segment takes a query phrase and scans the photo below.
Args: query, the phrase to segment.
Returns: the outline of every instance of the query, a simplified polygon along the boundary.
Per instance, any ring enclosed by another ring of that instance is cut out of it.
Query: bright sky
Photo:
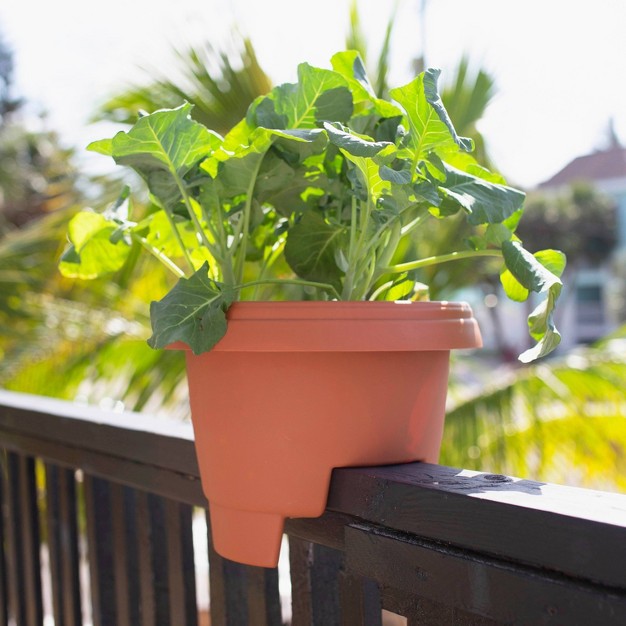
[[[596,149],[604,139],[609,118],[613,117],[618,134],[626,141],[626,3],[621,0],[519,0],[428,0],[425,13],[426,37],[424,42],[428,66],[441,67],[445,81],[464,52],[495,76],[499,92],[481,125],[496,163],[511,182],[529,187],[551,176],[572,158]],[[171,46],[220,39],[235,24],[253,39],[261,64],[276,83],[294,79],[297,63],[304,61],[326,67],[333,53],[344,48],[350,0],[317,0],[307,3],[291,0],[114,0],[87,2],[83,0],[5,0],[0,6],[0,31],[14,52],[17,91],[31,102],[31,108],[46,108],[49,113],[49,126],[59,131],[65,142],[82,150],[88,141],[110,135],[110,130],[87,125],[96,104],[129,81],[144,76],[139,67],[166,69],[171,66]],[[401,0],[393,39],[392,82],[398,85],[411,79],[410,61],[421,52],[420,0]],[[366,35],[377,50],[393,4],[392,0],[359,1]]]

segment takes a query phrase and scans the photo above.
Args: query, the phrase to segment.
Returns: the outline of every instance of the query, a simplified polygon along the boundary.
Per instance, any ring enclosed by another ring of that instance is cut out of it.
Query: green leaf
[[[325,189],[328,185],[327,178],[314,170],[310,171],[305,168],[293,168],[282,159],[270,152],[265,158],[255,185],[255,195],[259,202],[272,205],[281,215],[288,216],[294,213],[301,212],[312,207],[316,197],[325,193]],[[317,196],[312,192],[317,191]]]
[[[115,135],[112,141],[112,155],[117,163],[129,165],[141,174],[158,169],[176,173],[181,177],[201,160],[220,147],[223,139],[217,134],[190,118],[191,105],[185,104],[178,108],[159,111],[141,118],[137,122],[128,132],[121,131]]]
[[[159,349],[164,348],[178,341],[187,344],[196,355],[210,350],[225,334],[227,325],[226,318],[226,311],[234,299],[234,292],[223,287],[208,277],[208,263],[206,263],[189,278],[181,278],[170,292],[160,301],[151,303],[150,312],[153,333],[147,342],[152,348]]]
[[[352,182],[353,189],[357,196],[363,198],[369,197],[372,202],[376,205],[381,197],[391,191],[391,182],[381,177],[379,165],[371,158],[363,156],[358,156],[341,147],[341,153],[355,166],[354,170],[359,174],[355,176],[348,175]],[[367,148],[357,148],[356,151],[367,151]],[[377,152],[386,148],[387,144]],[[355,149],[353,144],[351,149]]]
[[[149,244],[170,258],[176,258],[182,254],[179,242],[173,232],[170,221],[164,210],[159,210],[147,217],[141,224],[141,230],[144,230],[147,224],[148,231],[145,237]],[[177,226],[179,235],[186,249],[191,251],[199,247],[199,243],[197,233],[192,222],[189,220],[176,215],[172,219]]]
[[[273,139],[272,149],[293,167],[301,163],[310,156],[323,153],[328,143],[328,139],[326,133],[320,128],[311,129],[273,130],[269,131]]]
[[[513,275],[508,269],[504,268],[500,274],[500,280],[507,297],[516,302],[523,302],[527,300],[529,296],[529,289],[525,288]]]
[[[533,255],[540,265],[559,278],[565,269],[566,263],[566,257],[562,252],[555,250],[545,250],[537,252]],[[509,270],[505,268],[500,275],[501,282],[506,294],[511,300],[519,302],[526,301],[529,295],[529,290],[518,281]]]
[[[351,117],[353,110],[353,101],[347,82],[338,72],[313,67],[305,62],[298,66],[298,83],[281,85],[275,88],[268,97],[273,101],[276,113],[283,116],[286,121],[286,128],[314,128],[320,125],[324,120],[347,122]]]
[[[393,284],[385,294],[384,298],[388,301],[395,301],[404,300],[414,293],[415,285],[416,285],[415,280],[406,277],[406,274],[402,274]]]
[[[566,266],[566,255],[558,250],[548,249],[534,253],[535,258],[546,268],[555,275],[561,278]]]
[[[360,55],[357,50],[349,50],[336,53],[331,59],[331,64],[334,70],[340,74],[347,80],[354,95],[355,104],[364,101],[370,101],[376,99],[376,95],[372,86],[367,76],[367,72]]]
[[[503,223],[493,223],[488,225],[485,231],[485,239],[488,244],[494,245],[500,247],[504,242],[512,239],[514,233]]]
[[[553,317],[553,312],[557,296],[550,292],[548,296],[531,314],[528,319],[530,334],[539,342],[534,346],[520,355],[519,360],[524,363],[528,363],[549,354],[557,348],[561,341],[561,336],[555,325]]]
[[[444,107],[437,90],[437,80],[441,70],[428,69],[408,84],[390,91],[390,96],[401,105],[406,113],[409,131],[406,140],[407,150],[413,162],[416,163],[423,159],[433,150],[454,148],[466,151],[471,151],[473,143],[469,139],[459,137],[454,128]]]
[[[186,104],[176,109],[159,111],[143,117],[127,132],[121,131],[115,135],[111,142],[111,155],[117,163],[131,167],[146,181],[151,192],[167,206],[171,206],[180,195],[177,182],[191,169],[221,146],[223,140],[220,136],[191,119],[190,114],[191,106]]]
[[[288,264],[298,276],[306,280],[329,283],[334,286],[339,286],[343,273],[338,266],[336,260],[342,245],[345,232],[343,228],[327,223],[321,215],[312,210],[303,214],[300,220],[289,229],[284,253]]]
[[[538,341],[537,345],[520,355],[520,360],[526,363],[548,354],[556,348],[560,342],[561,337],[554,323],[553,314],[555,305],[561,291],[562,285],[560,278],[549,269],[537,258],[523,248],[518,241],[508,241],[503,243],[502,250],[506,266],[512,275],[523,288],[538,293],[547,293],[546,298],[533,312],[529,317],[529,328],[531,336]],[[558,270],[564,269],[564,260],[557,251],[544,251],[543,256]]]
[[[530,290],[539,293],[547,291],[556,286],[560,289],[562,285],[560,279],[547,268],[534,256],[522,247],[520,243],[516,241],[503,242],[502,248],[503,256],[507,267],[519,282],[524,286]]]
[[[60,271],[64,276],[83,279],[92,279],[121,269],[128,257],[131,247],[122,237],[113,243],[110,238],[118,230],[118,225],[106,220],[102,215],[86,211],[82,211],[73,217],[69,224],[68,231],[70,245],[61,258],[59,265]]]
[[[112,139],[104,139],[92,142],[87,146],[87,150],[105,155],[106,156],[112,156],[113,148],[112,143]]]
[[[220,182],[223,197],[232,197],[249,192],[251,184],[259,173],[259,169],[269,150],[274,143],[278,144],[278,153],[283,155],[286,150],[293,155],[297,155],[296,162],[312,153],[321,152],[327,143],[326,135],[322,129],[287,130],[258,128],[251,131],[245,143],[239,145],[236,149],[229,153],[225,151],[218,156],[220,162],[217,171],[217,178]],[[230,142],[228,135],[225,142]],[[290,170],[283,169],[284,174]],[[289,173],[289,179],[293,176]]]
[[[457,169],[444,162],[440,162],[445,174],[445,181],[439,184],[438,189],[451,204],[462,208],[468,215],[468,220],[471,225],[501,223],[513,215],[523,204],[525,194],[519,190],[502,184],[494,183]],[[433,180],[435,184],[439,181]]]
[[[346,79],[352,92],[355,107],[363,103],[367,103],[372,105],[377,114],[384,118],[400,116],[402,113],[395,105],[383,99],[378,98],[367,76],[366,70],[361,57],[356,50],[349,50],[336,53],[331,59],[331,64],[334,70]]]
[[[365,136],[356,134],[341,124],[324,122],[324,128],[328,134],[330,142],[354,156],[361,157],[373,157],[386,148],[394,144],[387,142],[376,142]]]
[[[380,176],[382,180],[388,181],[393,183],[396,185],[407,185],[411,183],[412,179],[412,175],[411,170],[406,168],[402,169],[394,169],[386,165],[382,165],[380,168]],[[437,195],[437,202],[439,199]]]

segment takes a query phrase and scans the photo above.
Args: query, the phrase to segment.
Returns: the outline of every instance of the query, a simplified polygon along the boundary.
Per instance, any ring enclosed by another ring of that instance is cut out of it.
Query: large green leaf
[[[263,160],[274,143],[279,143],[278,153],[282,155],[286,151],[295,156],[294,162],[298,162],[301,158],[315,152],[319,152],[323,149],[327,142],[324,132],[320,129],[301,129],[287,130],[258,128],[250,131],[245,143],[241,143],[234,151],[223,150],[216,157],[219,161],[219,165],[214,171],[220,183],[223,196],[227,198],[250,192],[251,184],[255,184]],[[213,167],[213,163],[207,163],[206,170],[210,172]],[[232,139],[227,136],[226,142],[230,143]],[[287,173],[288,178],[292,178],[293,174]],[[240,127],[235,132],[242,132]],[[284,169],[284,174],[290,170]]]
[[[526,363],[546,355],[554,350],[560,342],[561,337],[554,323],[553,314],[555,305],[561,291],[562,285],[560,278],[544,265],[540,260],[524,249],[520,243],[516,241],[503,242],[502,249],[503,255],[507,269],[520,285],[530,291],[538,293],[546,293],[546,299],[529,315],[529,328],[531,336],[539,342],[534,347],[526,351],[519,357],[521,361]],[[562,271],[564,264],[554,255],[561,254],[554,251],[549,251],[556,254],[546,254],[547,262]]]
[[[428,69],[417,77],[410,83],[402,87],[391,89],[390,94],[405,110],[409,127],[409,131],[406,141],[407,152],[415,164],[426,157],[430,151],[435,149],[458,148],[465,151],[472,151],[472,141],[458,136],[446,112],[437,90],[437,80],[441,71],[437,69]]]
[[[348,50],[337,53],[331,58],[331,62],[333,69],[344,77],[347,81],[352,92],[355,107],[364,103],[372,105],[377,114],[385,118],[400,116],[403,113],[392,103],[377,97],[375,92],[367,76],[367,73],[361,57],[356,50]]]
[[[561,251],[553,250],[542,250],[533,255],[538,262],[545,268],[557,277],[561,277],[566,265],[566,257]],[[502,285],[506,294],[511,300],[519,302],[526,301],[529,295],[529,289],[523,286],[515,277],[510,270],[505,267],[501,273],[500,277]],[[502,240],[499,244],[502,245]]]
[[[208,277],[208,263],[206,263],[189,278],[181,278],[170,292],[160,301],[151,303],[150,312],[153,333],[148,342],[151,347],[157,349],[164,348],[178,341],[185,342],[196,355],[210,350],[226,333],[226,311],[234,299],[234,291],[226,289]]]
[[[391,190],[391,182],[387,179],[382,179],[380,167],[373,157],[389,149],[395,150],[394,146],[386,142],[376,142],[370,141],[360,136],[329,124],[325,124],[325,128],[329,134],[330,141],[339,147],[344,157],[354,165],[354,170],[358,173],[357,177],[348,175],[351,178],[354,192],[363,199],[369,198],[375,206],[380,198]]]
[[[117,229],[117,225],[105,219],[102,215],[87,211],[82,211],[73,217],[69,224],[68,231],[70,245],[61,258],[59,268],[62,274],[68,277],[87,279],[92,279],[119,270],[124,264],[130,252],[130,247],[124,238],[120,238],[113,242],[112,237]]]
[[[516,241],[503,242],[502,248],[504,259],[507,267],[519,282],[527,288],[535,292],[540,293],[548,291],[556,286],[560,289],[562,284],[559,278],[546,267],[534,256],[522,247],[520,243]]]
[[[266,157],[259,172],[255,187],[255,195],[259,202],[272,205],[279,213],[285,216],[301,212],[312,207],[316,199],[325,193],[328,186],[328,179],[318,170],[301,167],[293,168],[271,151]]]
[[[324,122],[324,127],[328,134],[330,141],[335,145],[356,157],[373,157],[387,147],[394,145],[388,142],[376,142],[364,136],[352,132],[341,124]]]
[[[353,99],[346,80],[337,72],[313,67],[305,62],[298,66],[298,84],[285,84],[275,88],[268,97],[276,114],[284,120],[284,128],[300,129],[317,127],[324,121],[328,120],[332,121],[347,122],[352,114],[353,110]],[[260,121],[256,122],[261,125]]]
[[[329,224],[319,213],[310,211],[303,214],[301,218],[289,231],[285,248],[285,257],[289,265],[297,275],[306,280],[322,282],[338,286],[343,273],[337,264],[336,259],[338,254],[342,247],[342,242],[345,232],[343,228]]]
[[[137,122],[128,132],[121,131],[114,136],[111,142],[96,142],[90,145],[90,149],[111,155],[117,163],[131,167],[145,179],[152,193],[166,204],[171,204],[178,194],[176,178],[181,179],[188,171],[218,148],[223,141],[220,136],[191,119],[190,115],[191,105],[185,104],[176,109],[159,111],[141,118]]]
[[[473,225],[501,223],[511,216],[522,206],[525,196],[521,191],[503,184],[495,183],[460,170],[440,161],[439,163],[445,175],[445,181],[439,183],[439,190],[447,201],[448,205],[462,208],[468,215],[468,222]],[[441,214],[445,214],[447,208],[443,207]]]

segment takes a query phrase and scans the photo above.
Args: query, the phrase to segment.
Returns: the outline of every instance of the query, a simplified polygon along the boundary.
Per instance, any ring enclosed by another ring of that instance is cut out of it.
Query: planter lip
[[[203,358],[206,354],[229,352],[407,352],[477,348],[482,346],[480,332],[470,306],[463,302],[361,302],[286,301],[282,302],[239,302],[232,304],[227,313],[228,329],[226,334],[209,353],[191,358]],[[175,349],[189,349],[183,343],[170,346]]]
[[[473,319],[472,309],[467,302],[435,301],[414,302],[409,301],[240,301],[232,304],[227,313],[228,320],[276,320],[282,319],[313,320],[325,320],[349,319],[358,320],[398,320],[403,319],[416,320],[439,319]]]

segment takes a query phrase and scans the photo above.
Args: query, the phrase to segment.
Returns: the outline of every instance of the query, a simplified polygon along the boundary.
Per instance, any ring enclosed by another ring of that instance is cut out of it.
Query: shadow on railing
[[[559,624],[601,626],[626,624],[626,496],[571,488],[426,464],[335,470],[326,514],[321,518],[289,520],[282,562],[277,570],[249,567],[225,560],[213,551],[205,519],[205,500],[200,487],[190,425],[151,419],[138,414],[116,414],[43,398],[0,392],[0,447],[2,451],[0,491],[0,625],[114,626],[281,625],[418,625]]]

